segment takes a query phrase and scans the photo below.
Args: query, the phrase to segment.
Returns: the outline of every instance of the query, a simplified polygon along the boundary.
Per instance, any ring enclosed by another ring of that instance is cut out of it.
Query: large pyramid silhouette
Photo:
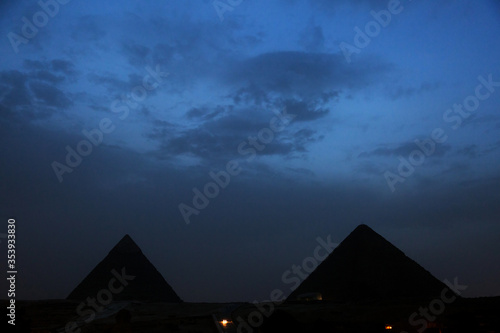
[[[369,227],[365,225],[359,225],[289,296],[287,300],[295,300],[299,295],[309,293],[321,293],[323,300],[329,300],[343,302],[364,300],[439,297],[446,285],[434,277],[430,273]]]
[[[78,300],[83,300],[89,297],[95,297],[102,289],[104,294],[111,294],[114,300],[125,300],[158,301],[175,303],[182,301],[133,240],[129,235],[125,235],[109,253],[68,296],[67,299]],[[105,291],[110,289],[112,293]]]

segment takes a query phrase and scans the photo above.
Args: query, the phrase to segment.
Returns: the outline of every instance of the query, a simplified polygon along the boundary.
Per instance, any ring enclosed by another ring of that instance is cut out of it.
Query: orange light
[[[394,328],[392,326],[388,325],[384,327],[386,328],[384,329],[388,330],[392,330]]]
[[[228,324],[228,321],[225,319],[221,321],[222,325],[225,326]]]

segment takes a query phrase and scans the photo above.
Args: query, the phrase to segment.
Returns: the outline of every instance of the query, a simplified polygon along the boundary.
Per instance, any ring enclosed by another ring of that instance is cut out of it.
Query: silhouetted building
[[[385,299],[439,297],[446,285],[434,277],[426,270],[381,236],[366,225],[360,225],[292,292],[287,300],[297,300],[298,296],[310,293],[320,293],[323,300],[342,302],[373,299]],[[449,291],[450,296],[454,291]]]
[[[96,297],[100,292],[102,298],[111,296],[113,301],[123,300],[159,301],[176,303],[182,301],[171,287],[153,265],[146,257],[141,250],[129,235],[125,235],[120,241],[109,253],[68,296],[67,299],[78,300],[84,300],[88,297]]]

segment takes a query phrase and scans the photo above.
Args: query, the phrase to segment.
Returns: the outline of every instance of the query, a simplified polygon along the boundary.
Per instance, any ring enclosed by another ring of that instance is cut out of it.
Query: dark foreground
[[[94,309],[80,306],[81,303],[62,300],[32,301],[17,301],[16,307],[15,331],[24,332],[181,332],[365,332],[487,332],[500,333],[500,297],[491,298],[457,299],[449,304],[433,300],[377,301],[338,304],[325,301],[277,304],[267,303],[256,305],[245,303],[219,304],[201,303],[182,303],[178,304],[135,302],[116,302]],[[8,316],[3,319],[5,325],[12,329],[12,325],[7,324]],[[7,306],[7,302],[2,300],[2,306]]]

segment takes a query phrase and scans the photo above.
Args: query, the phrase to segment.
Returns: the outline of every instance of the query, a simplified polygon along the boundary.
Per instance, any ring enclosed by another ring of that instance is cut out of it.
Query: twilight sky
[[[64,298],[127,232],[184,301],[247,301],[268,299],[271,291],[277,288],[289,295],[291,286],[282,280],[282,274],[313,254],[319,237],[339,243],[359,224],[366,223],[441,280],[456,278],[468,287],[464,296],[500,296],[500,43],[500,4],[496,1],[265,0],[80,1],[48,1],[45,7],[34,1],[3,1],[0,5],[0,150],[0,216],[5,233],[9,217],[17,218],[18,299]],[[6,252],[5,240],[0,247]]]

